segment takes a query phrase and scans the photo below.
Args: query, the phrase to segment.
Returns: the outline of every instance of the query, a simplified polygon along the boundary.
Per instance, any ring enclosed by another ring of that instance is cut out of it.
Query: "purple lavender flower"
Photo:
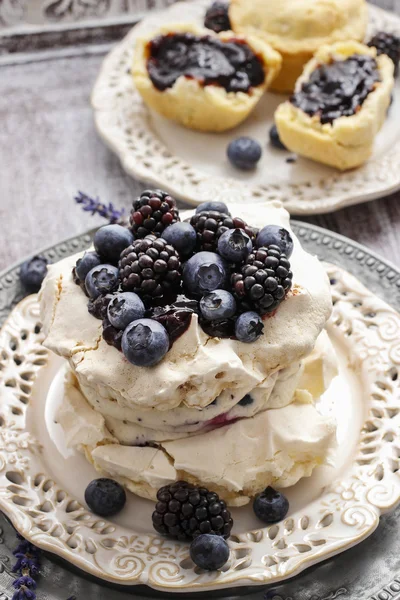
[[[89,212],[93,215],[99,214],[98,215],[108,220],[112,224],[119,224],[126,225],[126,215],[124,209],[119,210],[115,208],[111,201],[108,205],[101,203],[99,198],[93,198],[82,192],[80,190],[74,198],[77,204],[80,204],[85,212]]]
[[[18,552],[14,552],[14,554],[17,559],[17,561],[14,566],[12,570],[14,573],[18,572],[22,572],[27,569],[29,570],[31,575],[35,576],[39,574],[40,565],[39,562],[38,557],[36,557],[27,552],[25,553]]]
[[[36,600],[36,596],[35,592],[37,585],[35,581],[29,576],[25,575],[20,577],[13,582],[13,586],[16,590],[13,596],[13,600]]]

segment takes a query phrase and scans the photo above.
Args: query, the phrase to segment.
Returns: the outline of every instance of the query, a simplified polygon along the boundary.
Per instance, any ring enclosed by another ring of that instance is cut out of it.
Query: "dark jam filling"
[[[380,81],[380,77],[377,62],[372,56],[354,55],[345,60],[322,65],[313,72],[307,82],[303,84],[301,90],[291,97],[291,103],[311,116],[318,115],[322,124],[331,123],[336,119],[343,116],[351,116],[357,113],[369,94],[374,90],[376,83]]]
[[[173,86],[177,79],[182,76],[199,81],[204,85],[216,85],[222,87],[228,92],[248,92],[254,87],[261,85],[265,79],[263,64],[248,45],[240,40],[233,40],[229,42],[223,42],[208,36],[201,37],[186,33],[160,36],[151,41],[148,48],[149,54],[147,65],[148,73],[153,84],[158,90],[163,91]]]
[[[188,298],[180,293],[174,301],[167,305],[156,307],[150,312],[149,317],[161,323],[166,329],[169,335],[170,343],[171,346],[188,328],[190,324],[192,316],[194,313],[198,314],[199,306],[197,301]]]

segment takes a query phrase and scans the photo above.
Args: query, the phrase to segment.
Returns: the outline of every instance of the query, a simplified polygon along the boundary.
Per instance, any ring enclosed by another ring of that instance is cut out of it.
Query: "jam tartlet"
[[[249,35],[258,35],[280,53],[283,59],[281,71],[270,87],[277,92],[292,92],[296,81],[300,76],[304,66],[321,46],[347,40],[363,41],[366,32],[367,22],[367,6],[365,0],[295,0],[279,0],[279,2],[267,2],[263,0],[231,0],[229,15],[233,31]]]
[[[280,55],[265,42],[251,36],[241,36],[230,32],[216,33],[188,24],[166,27],[137,42],[133,68],[134,83],[147,105],[162,115],[191,129],[214,132],[224,131],[235,127],[248,117],[280,69],[281,61]]]
[[[342,170],[347,170],[361,165],[369,158],[372,152],[374,140],[385,120],[394,83],[393,73],[394,69],[393,62],[385,55],[377,56],[376,50],[355,42],[343,42],[322,47],[306,67],[302,76],[296,84],[295,92],[289,100],[281,105],[276,111],[275,118],[280,138],[285,146],[291,151]]]

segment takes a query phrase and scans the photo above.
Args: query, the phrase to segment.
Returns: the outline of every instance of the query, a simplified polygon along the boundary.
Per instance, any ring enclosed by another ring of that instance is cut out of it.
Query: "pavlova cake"
[[[290,229],[289,216],[279,203],[236,206],[233,218],[223,203],[205,203],[196,212],[180,216],[173,199],[165,192],[148,190],[134,203],[129,226],[107,225],[96,232],[93,249],[50,266],[39,297],[46,347],[66,359],[67,369],[64,398],[57,415],[69,446],[80,450],[102,475],[110,477],[141,497],[154,499],[159,488],[182,480],[218,493],[228,505],[242,506],[269,485],[289,487],[327,461],[335,444],[335,422],[319,413],[314,404],[336,374],[334,351],[324,330],[332,306],[329,282],[320,261],[304,251]],[[161,516],[158,531],[166,532]]]

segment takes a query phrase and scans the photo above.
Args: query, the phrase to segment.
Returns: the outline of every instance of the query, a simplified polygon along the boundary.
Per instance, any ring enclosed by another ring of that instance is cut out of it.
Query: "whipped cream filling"
[[[331,311],[331,297],[327,275],[318,260],[305,252],[293,234],[295,246],[291,261],[294,278],[294,288],[274,315],[265,319],[264,335],[254,344],[244,344],[235,340],[208,337],[199,325],[195,314],[188,329],[175,343],[162,362],[151,368],[133,367],[116,348],[108,346],[102,338],[102,324],[87,312],[87,297],[72,280],[72,269],[80,255],[66,259],[50,267],[41,294],[41,313],[45,336],[45,346],[67,359],[91,405],[114,403],[123,411],[142,409],[154,409],[158,412],[170,411],[177,408],[202,409],[210,405],[221,395],[234,405],[256,388],[269,384],[268,379],[275,374],[299,362],[309,354]],[[278,201],[263,205],[235,205],[235,215],[244,219],[250,224],[260,226],[269,223],[281,225],[290,231],[289,216]],[[108,416],[120,419],[122,412]]]

